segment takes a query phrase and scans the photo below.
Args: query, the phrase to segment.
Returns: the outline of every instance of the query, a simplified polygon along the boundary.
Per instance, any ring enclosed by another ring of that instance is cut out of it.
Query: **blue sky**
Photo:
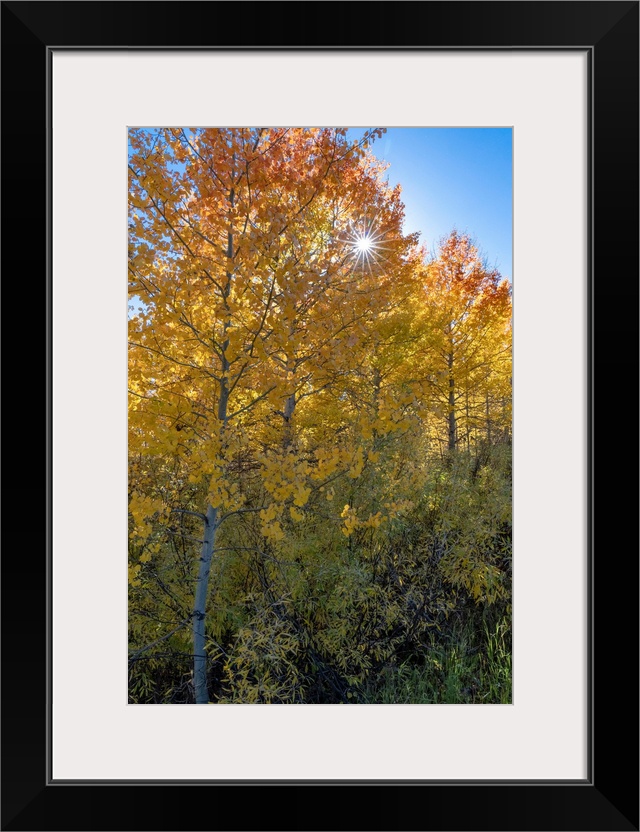
[[[512,274],[512,130],[508,128],[391,128],[372,145],[372,153],[390,164],[387,174],[391,185],[401,184],[403,201],[406,207],[405,232],[421,231],[420,240],[432,251],[440,238],[447,235],[453,227],[473,237],[489,266],[497,268],[503,276],[511,280]],[[350,133],[350,137],[360,136],[363,131],[354,129]]]

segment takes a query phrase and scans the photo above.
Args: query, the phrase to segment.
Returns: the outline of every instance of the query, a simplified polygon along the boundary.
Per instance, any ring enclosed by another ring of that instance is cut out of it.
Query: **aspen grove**
[[[129,134],[129,701],[135,703],[232,703],[511,702],[511,286],[496,271],[487,268],[473,240],[455,230],[429,255],[416,235],[403,233],[404,210],[400,188],[389,187],[374,147],[383,130],[368,130],[356,142],[336,128],[132,129]]]

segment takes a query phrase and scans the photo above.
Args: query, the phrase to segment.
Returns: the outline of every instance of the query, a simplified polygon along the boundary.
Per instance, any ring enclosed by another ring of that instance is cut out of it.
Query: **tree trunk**
[[[465,429],[466,447],[467,451],[470,451],[471,422],[470,413],[469,396],[469,392],[467,388],[465,391],[465,412],[466,424]]]
[[[449,382],[448,399],[448,450],[453,451],[456,447],[456,427],[455,404],[455,388],[453,370],[454,357],[452,351],[448,355]]]
[[[205,526],[200,558],[193,614],[194,675],[194,683],[196,704],[208,704],[210,700],[207,684],[207,675],[205,641],[205,620],[209,579],[212,558],[214,550],[218,519],[218,509],[210,505],[207,509]]]
[[[219,524],[218,515],[218,509],[209,504],[207,508],[204,535],[202,543],[193,614],[194,670],[194,683],[196,704],[208,704],[210,700],[206,677],[205,622],[208,592],[209,578],[212,558],[215,547],[216,532]],[[222,364],[222,379],[220,385],[218,408],[218,417],[224,429],[227,423],[228,400],[229,395],[226,375],[229,369],[229,363],[223,351]],[[224,351],[228,346],[228,340],[225,340]]]
[[[492,437],[491,432],[490,404],[489,394],[487,392],[486,397],[486,423],[487,443],[491,444]]]
[[[195,704],[208,704],[210,700],[207,682],[207,674],[205,640],[205,622],[210,571],[219,520],[218,516],[219,510],[208,503],[198,574],[193,614],[194,674]],[[229,345],[229,339],[225,337],[229,324],[228,318],[223,327],[224,331],[220,367],[221,371],[218,406],[218,418],[224,431],[228,421],[228,406],[229,392],[228,375],[230,367],[226,352]],[[223,298],[226,307],[231,290],[232,273],[227,270]],[[227,258],[233,259],[233,233],[229,230],[227,244]],[[234,206],[234,191],[232,188],[229,199],[230,205]]]
[[[288,396],[285,402],[283,412],[284,429],[283,434],[283,446],[286,451],[291,446],[293,439],[293,426],[291,421],[293,416],[296,404],[296,397],[295,392]]]

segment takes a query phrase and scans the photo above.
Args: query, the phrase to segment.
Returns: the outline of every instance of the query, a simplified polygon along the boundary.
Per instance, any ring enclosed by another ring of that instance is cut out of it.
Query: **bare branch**
[[[169,638],[190,623],[192,616],[191,614],[189,617],[180,622],[178,626],[160,638],[148,645],[136,651],[129,656],[129,661],[130,663],[137,659],[137,657],[151,649]]]
[[[188,510],[180,509],[172,509],[170,513],[179,513],[193,516],[197,517],[202,520],[205,524],[209,524],[208,523],[207,517],[201,513]]]
[[[222,516],[218,523],[218,527],[227,519],[232,516],[238,514],[250,513],[254,513],[259,512],[265,509],[267,507],[260,507],[258,508],[250,508],[238,509],[230,512]]]

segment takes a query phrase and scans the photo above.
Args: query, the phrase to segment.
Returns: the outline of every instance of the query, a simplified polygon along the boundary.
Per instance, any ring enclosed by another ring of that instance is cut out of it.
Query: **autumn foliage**
[[[390,667],[418,666],[463,628],[502,627],[510,608],[510,553],[511,297],[509,284],[485,266],[470,238],[454,231],[431,257],[403,229],[404,210],[399,188],[391,189],[371,146],[382,131],[370,131],[354,143],[342,129],[182,129],[130,130],[129,185],[129,328],[130,696],[132,702],[357,702],[373,696]]]

